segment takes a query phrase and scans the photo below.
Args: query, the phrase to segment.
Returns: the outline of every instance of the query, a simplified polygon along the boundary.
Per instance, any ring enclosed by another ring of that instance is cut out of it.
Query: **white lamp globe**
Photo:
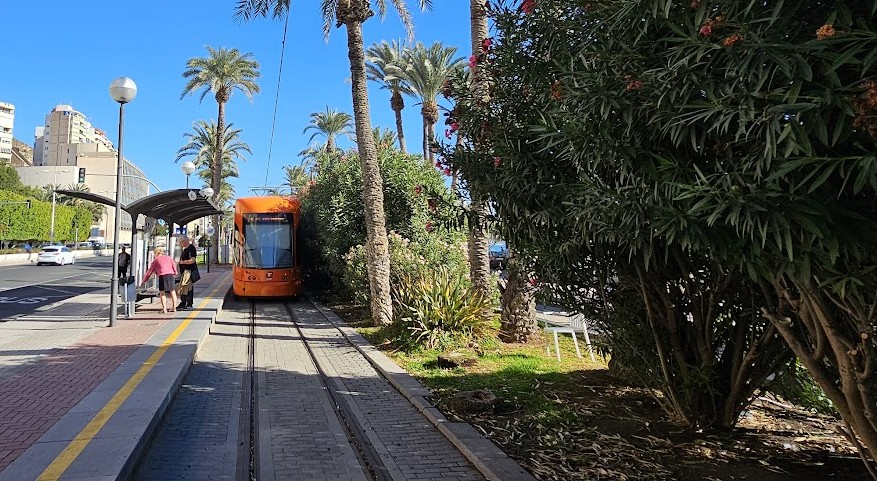
[[[212,197],[214,193],[214,189],[210,187],[204,187],[201,191],[202,195],[206,198],[208,198]]]
[[[134,81],[127,77],[119,77],[112,81],[109,88],[110,96],[116,101],[123,104],[132,101],[136,97],[137,91],[137,87]]]
[[[189,175],[195,172],[196,168],[195,164],[194,163],[190,161],[186,161],[181,165],[181,169],[182,171],[185,175]]]

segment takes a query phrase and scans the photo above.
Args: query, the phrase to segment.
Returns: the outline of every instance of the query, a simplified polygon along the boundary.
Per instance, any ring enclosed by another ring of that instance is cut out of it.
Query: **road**
[[[31,312],[42,306],[107,287],[109,284],[112,267],[111,256],[87,257],[78,259],[74,265],[57,266],[15,265],[0,265],[0,322],[10,318]]]

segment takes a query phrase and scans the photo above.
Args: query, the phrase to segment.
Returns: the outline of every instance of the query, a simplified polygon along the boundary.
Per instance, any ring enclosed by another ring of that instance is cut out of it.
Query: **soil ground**
[[[865,480],[870,478],[865,467],[849,443],[833,429],[839,423],[833,418],[816,414],[766,398],[755,401],[737,428],[726,430],[690,430],[670,419],[647,390],[619,383],[607,370],[571,372],[577,388],[573,391],[542,386],[561,403],[575,407],[581,419],[565,430],[554,429],[547,432],[525,414],[515,412],[513,406],[500,402],[495,413],[488,415],[456,415],[460,419],[476,426],[539,480],[743,480],[754,481]]]
[[[838,419],[808,411],[773,397],[761,397],[751,405],[735,428],[700,430],[689,428],[668,416],[650,390],[630,385],[614,376],[604,367],[592,368],[588,364],[584,369],[568,372],[559,377],[530,376],[531,388],[575,413],[565,419],[546,419],[545,413],[528,412],[517,404],[513,395],[504,396],[503,384],[488,386],[498,397],[496,408],[491,414],[461,414],[450,410],[446,401],[456,392],[434,385],[429,378],[420,378],[436,395],[432,402],[450,418],[465,421],[476,427],[539,480],[637,480],[808,481],[812,480],[865,481],[871,476],[849,442],[837,431]],[[352,326],[367,325],[361,310],[337,304],[330,307]],[[481,376],[488,373],[477,363],[464,367],[463,376]],[[508,352],[535,347],[505,344],[503,350]],[[378,348],[389,351],[389,343]]]

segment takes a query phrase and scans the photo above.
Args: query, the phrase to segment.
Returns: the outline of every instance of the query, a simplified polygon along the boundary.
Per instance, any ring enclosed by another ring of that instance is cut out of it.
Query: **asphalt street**
[[[19,265],[0,265],[0,322],[20,315],[29,313],[43,306],[69,298],[107,287],[110,281],[112,265],[111,256],[93,258],[89,257],[78,259],[74,265],[56,266],[39,266],[35,264]]]

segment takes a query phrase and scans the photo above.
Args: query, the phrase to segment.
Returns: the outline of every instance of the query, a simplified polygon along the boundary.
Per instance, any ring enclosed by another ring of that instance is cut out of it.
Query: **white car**
[[[37,258],[37,265],[52,264],[62,265],[75,263],[74,253],[68,248],[63,246],[47,246],[40,251]]]

